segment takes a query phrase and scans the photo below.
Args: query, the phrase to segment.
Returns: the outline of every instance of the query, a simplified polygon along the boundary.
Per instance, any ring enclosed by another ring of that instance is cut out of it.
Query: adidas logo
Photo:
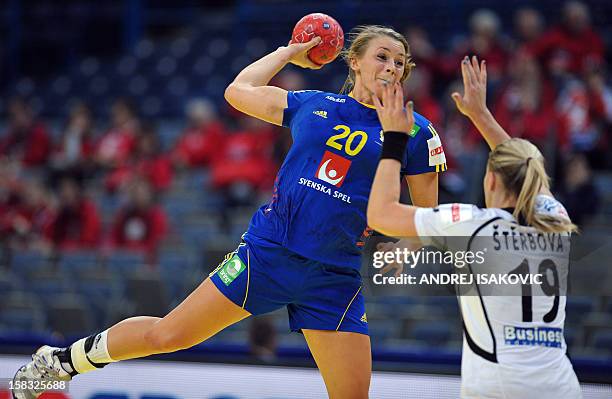
[[[364,323],[367,323],[367,318],[366,313],[364,313],[361,318],[360,321]]]
[[[313,115],[314,114],[323,118],[327,118],[327,111],[313,111]]]

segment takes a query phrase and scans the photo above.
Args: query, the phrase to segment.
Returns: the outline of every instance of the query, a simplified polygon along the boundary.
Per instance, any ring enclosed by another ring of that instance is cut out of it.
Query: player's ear
[[[351,69],[356,72],[359,70],[359,61],[356,56],[349,59],[351,60],[350,61],[349,64]]]

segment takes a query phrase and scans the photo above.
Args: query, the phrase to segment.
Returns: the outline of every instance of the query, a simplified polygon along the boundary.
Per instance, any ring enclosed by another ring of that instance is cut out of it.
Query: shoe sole
[[[22,365],[15,374],[12,380],[12,385],[15,386],[16,384],[17,378],[20,372],[26,367],[28,363],[27,363],[23,365]],[[12,399],[20,399],[15,394],[15,393],[14,389],[10,389],[11,395],[12,395]],[[27,397],[24,397],[24,399],[35,399],[38,397],[36,396],[31,396]],[[47,345],[43,345],[36,350],[35,353],[38,353],[42,348],[46,346]]]

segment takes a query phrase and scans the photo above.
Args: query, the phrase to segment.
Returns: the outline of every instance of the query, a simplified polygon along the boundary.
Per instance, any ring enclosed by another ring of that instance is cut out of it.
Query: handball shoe
[[[61,366],[59,359],[54,355],[61,349],[48,346],[41,346],[32,357],[32,361],[21,367],[14,376],[12,383],[12,393],[13,399],[33,399],[37,398],[48,389],[54,386],[61,387],[62,385],[53,382],[68,381],[71,377]]]

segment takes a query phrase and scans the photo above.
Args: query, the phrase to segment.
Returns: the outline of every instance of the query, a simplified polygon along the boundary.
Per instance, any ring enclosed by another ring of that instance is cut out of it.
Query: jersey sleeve
[[[435,208],[419,208],[415,213],[414,219],[416,231],[421,240],[424,245],[432,245],[441,248],[446,248],[448,243],[447,238],[451,236],[468,236],[472,234],[470,230],[471,224],[466,222],[472,221],[477,213],[478,209],[476,206],[468,204],[459,204],[458,203],[441,205]]]
[[[301,90],[299,91],[288,91],[287,96],[287,108],[284,109],[282,126],[290,128],[291,124],[295,116],[303,104],[315,96],[320,93],[320,91],[312,90]]]
[[[419,128],[420,131],[410,140],[416,140],[416,146],[408,146],[405,158],[405,163],[401,171],[405,175],[414,175],[432,172],[442,172],[447,169],[446,160],[442,143],[440,137],[428,120],[425,128]]]

